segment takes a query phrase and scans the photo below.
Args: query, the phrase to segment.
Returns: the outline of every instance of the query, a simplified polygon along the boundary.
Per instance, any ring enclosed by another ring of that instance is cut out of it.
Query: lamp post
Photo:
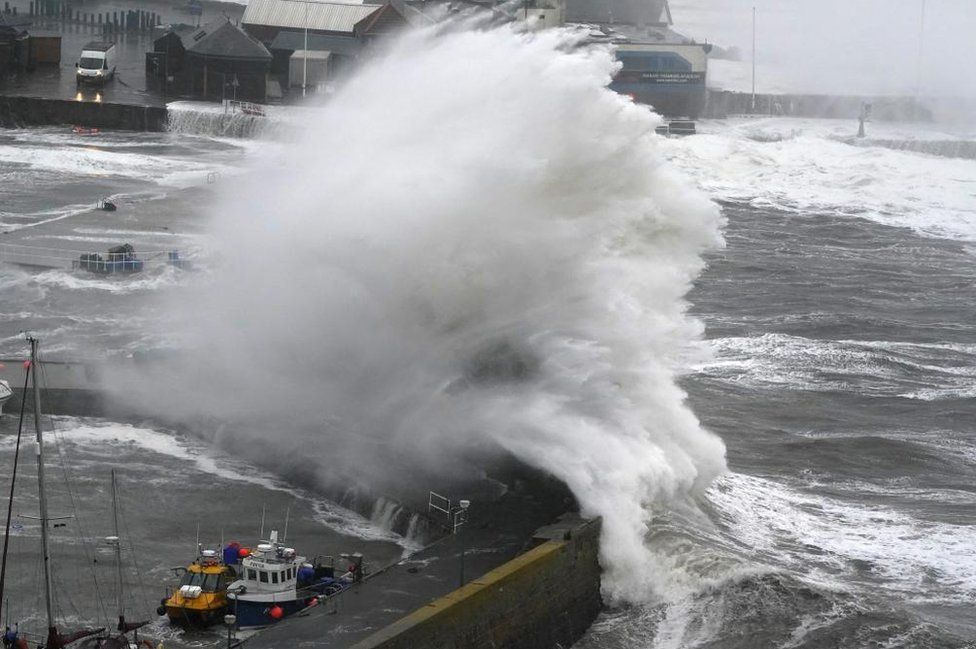
[[[923,61],[925,38],[926,8],[926,0],[921,0],[921,9],[917,49],[916,77],[915,94],[916,106],[920,95],[923,77]]]
[[[224,622],[227,627],[227,648],[231,649],[232,645],[232,635],[234,626],[236,623],[237,619],[235,615],[229,614],[224,616]]]
[[[303,98],[306,98],[307,86],[307,70],[308,48],[308,2],[305,3],[304,22],[304,33],[303,56],[303,67],[302,94]]]
[[[754,114],[756,110],[756,42],[756,7],[753,5],[752,12],[752,86],[751,109]]]
[[[461,516],[461,524],[457,529],[458,538],[460,545],[460,562],[459,587],[463,587],[465,584],[464,563],[465,555],[465,547],[463,537],[463,526],[466,521],[468,510],[470,506],[470,500],[460,500],[459,504]]]

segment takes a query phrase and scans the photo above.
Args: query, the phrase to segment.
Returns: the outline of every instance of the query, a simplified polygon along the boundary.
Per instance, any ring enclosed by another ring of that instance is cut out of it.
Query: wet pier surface
[[[34,70],[8,79],[0,80],[0,95],[11,95],[93,102],[128,104],[161,107],[176,97],[166,97],[147,91],[145,68],[145,53],[152,50],[154,35],[161,35],[161,30],[106,32],[104,24],[84,24],[55,17],[29,16],[29,1],[17,0],[9,4],[17,9],[19,19],[30,24],[23,27],[33,36],[62,36],[60,65],[40,65]],[[157,13],[163,24],[203,24],[224,16],[238,22],[243,14],[244,6],[232,3],[204,2],[202,17],[189,13],[177,3],[142,0],[135,2],[104,0],[75,6],[74,10],[95,16],[138,10]],[[84,85],[78,88],[75,75],[75,65],[85,43],[102,40],[116,42],[118,51],[118,60],[115,78],[101,86]]]
[[[464,583],[469,583],[528,549],[535,531],[553,521],[571,505],[563,488],[542,479],[545,485],[534,484],[518,491],[506,493],[494,502],[472,502],[469,521],[457,534],[448,536],[404,560],[372,575],[334,598],[252,636],[240,644],[247,649],[281,649],[288,647],[343,648],[352,646],[416,610],[460,587],[463,560]]]

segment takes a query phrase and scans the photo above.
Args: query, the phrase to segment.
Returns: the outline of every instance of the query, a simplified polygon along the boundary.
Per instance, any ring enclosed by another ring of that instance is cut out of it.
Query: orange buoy
[[[284,615],[284,611],[279,605],[275,605],[268,612],[271,618],[275,620],[280,620]]]

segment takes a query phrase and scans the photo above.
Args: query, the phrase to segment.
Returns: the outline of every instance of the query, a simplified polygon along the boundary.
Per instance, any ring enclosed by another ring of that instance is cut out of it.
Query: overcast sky
[[[926,0],[925,22],[922,28],[922,0],[670,0],[676,29],[686,35],[725,46],[736,45],[742,50],[744,60],[750,60],[752,7],[757,6],[758,60],[767,66],[772,66],[818,91],[913,94],[921,71],[923,94],[976,96],[976,0]],[[920,34],[923,41],[921,64],[919,57]]]

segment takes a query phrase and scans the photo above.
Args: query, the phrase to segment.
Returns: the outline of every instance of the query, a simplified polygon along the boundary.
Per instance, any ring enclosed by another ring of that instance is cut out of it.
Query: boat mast
[[[125,625],[123,595],[123,574],[121,550],[121,540],[119,527],[118,510],[118,499],[116,477],[115,469],[111,469],[111,485],[112,491],[114,544],[115,548],[117,573],[116,595],[117,601],[117,609],[119,621],[119,630],[125,632]]]
[[[54,623],[54,617],[52,599],[52,583],[48,531],[48,506],[45,487],[43,437],[42,429],[39,375],[37,352],[38,346],[38,340],[30,336],[30,364],[33,371],[32,378],[35,432],[36,432],[36,447],[39,507],[43,561],[45,605],[48,624],[48,641],[46,645],[47,649],[54,649],[61,644]]]
[[[28,364],[25,373],[25,377],[15,450],[10,487],[10,492],[8,501],[2,557],[0,561],[0,608],[5,608],[9,620],[9,602],[4,600],[6,571],[12,514],[12,509],[14,498],[17,473],[18,468],[27,396],[32,365]]]

